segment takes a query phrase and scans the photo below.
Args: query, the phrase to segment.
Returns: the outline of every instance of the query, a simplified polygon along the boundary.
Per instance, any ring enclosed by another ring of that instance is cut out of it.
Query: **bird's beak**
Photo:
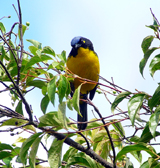
[[[72,47],[74,48],[77,49],[82,46],[81,45],[81,44],[76,44]]]

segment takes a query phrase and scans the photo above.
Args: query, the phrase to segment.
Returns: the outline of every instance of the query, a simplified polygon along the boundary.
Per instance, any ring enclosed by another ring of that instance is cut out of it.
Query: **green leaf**
[[[0,61],[4,62],[3,61],[3,60],[5,57],[6,53],[3,45],[0,44],[0,54],[1,52]]]
[[[0,24],[0,29],[4,35],[6,32],[6,31],[5,27],[1,21]]]
[[[67,168],[72,165],[78,164],[79,165],[86,166],[88,168],[98,168],[95,161],[85,154],[81,152],[76,154],[72,157],[70,157],[67,163]]]
[[[134,136],[130,138],[130,141],[135,142],[139,142],[140,138],[138,136]]]
[[[37,54],[40,58],[41,56],[41,49],[38,49],[36,52],[36,56]]]
[[[59,104],[58,109],[58,118],[62,124],[63,126],[63,128],[67,129],[67,125],[66,116],[66,103],[65,102],[61,102],[63,103]]]
[[[111,110],[113,113],[115,109],[120,102],[132,93],[130,92],[121,92],[115,99],[113,103],[112,102]]]
[[[106,135],[106,131],[105,130],[101,130],[97,132],[93,137],[93,142],[96,143],[102,141],[103,138],[107,137],[108,138]]]
[[[145,26],[155,31],[156,33],[157,31],[159,27],[160,26],[155,25],[151,25],[147,26],[147,25]]]
[[[20,157],[23,164],[25,164],[27,158],[27,154],[29,149],[33,143],[36,139],[38,137],[43,133],[37,133],[33,135],[28,138],[22,145],[20,152]]]
[[[79,109],[79,101],[80,93],[81,85],[79,85],[79,86],[75,91],[73,95],[73,96],[72,100],[74,109],[77,111],[80,116],[82,116]]]
[[[55,98],[56,88],[56,82],[57,76],[53,76],[55,77],[48,83],[47,88],[49,98],[52,104],[54,105]]]
[[[139,163],[143,162],[142,161],[142,154],[138,151],[131,151],[130,153],[136,158]]]
[[[28,48],[33,55],[36,56],[37,55],[36,51],[39,49],[34,46],[29,46]],[[33,58],[32,56],[31,60]],[[39,57],[38,56],[38,58],[39,58]]]
[[[45,46],[42,51],[42,53],[49,54],[55,57],[55,52],[54,51],[51,47],[47,46]]]
[[[28,27],[22,24],[22,36],[23,36],[27,28]],[[20,29],[18,27],[18,35],[19,39],[21,39],[20,36]]]
[[[27,39],[25,40],[33,44],[36,48],[41,49],[42,49],[42,43],[39,42],[35,40],[29,39]]]
[[[119,122],[115,122],[117,123],[113,123],[112,125],[115,129],[118,133],[119,132],[122,137],[124,137],[125,133],[124,129],[121,123]],[[113,121],[114,121],[114,120],[113,119]],[[116,121],[116,120],[115,119],[115,121]]]
[[[143,163],[140,167],[141,168],[150,168],[148,161],[147,161]]]
[[[149,66],[149,70],[152,77],[153,77],[154,73],[158,70],[160,70],[160,54],[156,55],[151,61],[151,62]]]
[[[59,98],[59,102],[62,103],[63,99],[65,96],[67,90],[68,82],[65,76],[61,75],[60,74],[60,78],[58,82],[59,82],[58,87],[58,91],[59,95],[58,93]]]
[[[39,137],[37,137],[34,141],[32,145],[32,146],[29,157],[29,161],[31,168],[35,168],[35,164],[37,151],[39,146],[39,142],[40,143],[43,136]]]
[[[40,89],[48,84],[45,84],[47,83],[41,80],[33,80],[29,82],[25,85],[29,86],[33,86],[36,87]]]
[[[48,161],[51,168],[59,168],[61,164],[61,158],[62,150],[63,140],[59,141],[61,140],[57,140],[56,137],[53,141],[51,146],[48,152]]]
[[[22,115],[23,115],[22,102],[22,101],[21,99],[18,103],[16,108],[15,111]]]
[[[49,99],[48,95],[45,95],[41,101],[41,109],[44,114],[46,113],[46,109],[47,109],[49,103]]]
[[[150,157],[148,159],[149,167],[152,168],[159,168],[160,166],[159,161],[158,163],[157,159]]]
[[[158,125],[160,118],[159,120],[160,112],[160,104],[156,109],[154,113],[150,116],[149,123],[149,128],[151,133],[154,138],[155,138],[156,134],[156,129]]]
[[[28,62],[25,67],[25,70],[29,68],[30,67],[35,64],[43,61],[51,60],[53,59],[49,56],[45,55],[41,55],[41,57],[37,56],[32,57]]]
[[[8,144],[2,143],[0,143],[0,151],[5,150],[12,150],[10,151],[14,150],[13,147]]]
[[[70,146],[70,147],[64,155],[63,157],[63,161],[66,161],[67,162],[69,158],[74,156],[75,154],[75,152],[76,154],[78,150]]]
[[[147,94],[141,93],[137,94],[136,94],[132,97],[130,99],[128,103],[128,111],[130,119],[131,119],[132,125],[134,125],[135,117],[137,113],[140,109],[142,105],[144,99],[146,95]]]
[[[62,53],[61,54],[57,54],[57,55],[62,61],[66,62],[66,51],[62,51]]]
[[[155,37],[151,35],[146,37],[143,39],[141,46],[143,51],[144,54],[146,51],[147,51],[151,44],[154,38]]]
[[[11,167],[11,163],[13,156],[12,157],[8,157],[3,159],[3,161],[5,164],[7,168],[10,168]]]
[[[88,120],[90,121],[88,122],[93,121],[95,122],[88,123],[87,129],[98,127],[102,126],[103,124],[101,122],[95,121],[97,119],[93,118],[95,119]]]
[[[151,54],[157,49],[158,49],[158,47],[154,47],[152,48],[147,50],[144,54],[144,58],[140,61],[140,65],[139,66],[141,75],[143,76],[143,71],[146,64]]]
[[[63,50],[61,54],[62,57],[65,62],[66,62],[66,51]]]
[[[20,126],[27,123],[28,122],[22,119],[12,118],[10,119],[9,119],[5,121],[4,121],[2,125],[0,125],[0,127],[5,126]]]
[[[58,127],[62,127],[63,124],[61,122],[58,118],[58,116],[57,112],[50,112],[46,114],[39,118],[40,122],[39,127],[47,126],[51,126],[54,127],[52,126]]]
[[[12,53],[10,49],[9,51],[10,61],[14,61],[15,63],[15,59],[16,57],[18,59],[17,53],[16,50],[14,43],[10,40],[9,39],[9,44],[12,49]],[[14,52],[14,56],[13,54]],[[14,57],[15,57],[15,58],[14,58]]]
[[[149,123],[147,123],[144,129],[143,130],[143,131],[139,140],[139,142],[143,142],[146,143],[150,142],[153,138],[153,137],[150,131],[149,130]],[[160,136],[160,133],[159,132],[155,132],[155,136]]]
[[[120,159],[123,155],[127,155],[126,154],[131,152],[134,151],[140,151],[144,150],[145,151],[153,157],[155,156],[154,151],[153,153],[153,148],[150,146],[144,143],[139,143],[137,144],[129,145],[122,148],[122,149],[118,154],[117,153],[116,160]]]
[[[29,122],[22,119],[12,118],[11,119],[4,121],[3,124],[0,125],[0,127],[5,126],[20,126],[25,124]],[[35,129],[35,127],[31,125],[26,125],[28,126],[24,126],[24,128],[31,130],[34,132],[36,132]]]
[[[2,151],[0,153],[0,160],[11,156],[13,155],[9,152],[3,151]]]
[[[154,107],[159,104],[160,104],[160,100],[159,102],[160,98],[160,83],[159,85],[155,91],[151,99],[150,99],[148,104],[152,111],[153,107]]]
[[[123,160],[125,160],[125,164],[124,168],[134,168],[133,164],[132,163],[128,157],[127,157]]]

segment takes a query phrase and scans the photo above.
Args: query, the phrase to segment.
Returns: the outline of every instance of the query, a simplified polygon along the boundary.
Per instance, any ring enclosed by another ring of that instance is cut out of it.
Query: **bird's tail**
[[[78,122],[87,122],[88,121],[87,110],[87,103],[83,101],[80,101],[79,105],[80,107],[80,112],[82,116],[82,117],[78,114],[77,118]],[[77,125],[79,130],[85,130],[87,126],[87,123],[83,123],[82,125],[82,123],[78,123]],[[83,99],[87,100],[87,94],[83,94],[82,96],[81,94],[81,99]]]

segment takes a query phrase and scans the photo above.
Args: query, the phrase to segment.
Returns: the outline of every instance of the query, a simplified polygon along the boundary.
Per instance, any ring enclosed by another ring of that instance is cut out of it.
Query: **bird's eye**
[[[85,43],[85,40],[81,41],[84,43]]]

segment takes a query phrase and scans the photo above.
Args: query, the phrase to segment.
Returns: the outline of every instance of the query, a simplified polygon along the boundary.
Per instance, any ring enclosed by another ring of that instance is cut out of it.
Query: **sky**
[[[52,47],[57,54],[58,54],[65,50],[68,56],[71,49],[70,43],[73,37],[78,36],[82,36],[91,40],[94,46],[94,48],[99,57],[100,65],[100,75],[111,81],[112,76],[115,84],[133,92],[137,89],[140,91],[144,91],[152,95],[158,85],[160,72],[156,72],[153,79],[149,74],[148,63],[146,66],[144,73],[145,80],[139,72],[139,62],[143,57],[143,53],[141,47],[142,40],[149,35],[153,35],[153,31],[145,26],[153,24],[153,19],[149,8],[151,8],[156,17],[160,20],[160,1],[158,0],[150,1],[152,0],[133,0],[135,1],[127,0],[82,0],[73,1],[75,0],[40,0],[31,0],[23,1],[21,0],[22,18],[23,24],[30,22],[29,30],[27,30],[24,36],[24,39],[33,39],[41,42],[43,47],[48,46]],[[18,21],[16,13],[12,5],[13,4],[17,7],[17,0],[7,0],[3,1],[1,0],[1,4],[0,17],[11,15],[10,19],[6,18],[2,20],[8,32],[15,21]],[[35,111],[36,116],[40,117],[42,114],[39,103],[42,97],[41,91],[37,90],[26,97],[29,103],[32,104],[33,111]],[[99,109],[104,117],[111,114],[110,105],[106,100],[103,95],[99,95],[97,94],[93,101]],[[8,105],[8,95],[4,94],[5,98],[1,96],[0,101],[4,104]],[[74,112],[67,111],[67,116],[76,119],[76,113]],[[29,42],[24,41],[25,50],[28,50]],[[153,46],[159,46],[158,40],[153,43]],[[112,102],[115,97],[107,95]],[[89,118],[93,118],[94,117],[90,111]],[[53,111],[53,107],[50,106],[48,111]],[[156,52],[150,57],[152,58],[159,52]],[[121,106],[125,109],[128,107]],[[148,62],[152,61],[150,58]],[[105,81],[99,81],[103,83]]]

